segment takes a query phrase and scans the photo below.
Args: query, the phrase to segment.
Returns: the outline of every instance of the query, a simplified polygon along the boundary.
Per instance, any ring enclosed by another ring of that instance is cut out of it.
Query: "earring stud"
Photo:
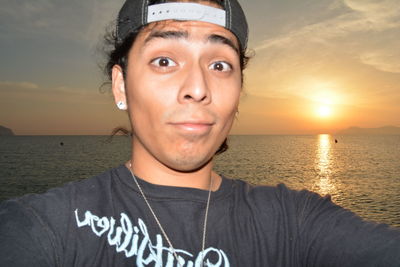
[[[127,108],[126,104],[122,101],[120,101],[117,103],[117,107],[121,110],[126,110]]]

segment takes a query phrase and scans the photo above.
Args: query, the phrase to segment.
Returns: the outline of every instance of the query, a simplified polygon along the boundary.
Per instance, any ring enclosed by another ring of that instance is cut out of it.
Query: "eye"
[[[232,70],[232,65],[226,62],[220,61],[216,62],[215,62],[210,65],[209,69],[218,71],[222,72],[226,72]]]
[[[158,57],[160,58],[153,59],[150,63],[158,67],[170,67],[177,66],[177,65],[172,59],[165,57]]]

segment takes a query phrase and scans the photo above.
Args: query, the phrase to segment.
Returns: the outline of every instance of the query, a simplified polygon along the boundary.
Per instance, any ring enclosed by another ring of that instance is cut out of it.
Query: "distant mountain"
[[[13,136],[14,134],[12,130],[3,126],[0,125],[0,136]]]
[[[348,135],[400,135],[400,127],[392,126],[383,126],[385,127],[373,128],[369,128],[351,127],[337,132],[337,134]]]

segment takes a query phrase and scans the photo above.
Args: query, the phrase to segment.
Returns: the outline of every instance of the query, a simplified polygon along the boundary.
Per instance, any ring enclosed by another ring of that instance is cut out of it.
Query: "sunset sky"
[[[232,134],[305,134],[334,133],[338,130],[352,126],[377,127],[388,125],[400,126],[400,6],[398,0],[242,0],[241,3],[247,15],[250,28],[250,40],[249,47],[256,53],[245,73],[245,84],[238,117]],[[115,17],[124,0],[0,0],[0,125],[11,128],[17,134],[23,135],[62,134],[108,134],[114,126],[128,125],[125,113],[117,110],[110,94],[99,88],[104,80],[98,64],[104,60],[98,47],[105,28]]]

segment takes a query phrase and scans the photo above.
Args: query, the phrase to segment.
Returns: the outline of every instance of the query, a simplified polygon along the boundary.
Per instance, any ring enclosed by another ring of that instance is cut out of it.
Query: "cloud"
[[[348,11],[344,11],[335,17],[298,28],[293,29],[289,32],[283,34],[274,38],[267,39],[254,49],[261,50],[273,47],[277,47],[298,45],[299,42],[306,40],[309,42],[328,43],[333,39],[347,36],[354,33],[367,32],[380,32],[395,28],[400,27],[400,6],[396,0],[381,1],[378,3],[370,1],[343,0],[341,7],[346,6]],[[338,1],[334,1],[330,8],[339,8]]]
[[[3,0],[2,8],[0,10],[0,21],[1,29],[4,33],[0,38],[5,39],[10,39],[23,36],[49,36],[67,39],[92,45],[97,41],[100,34],[104,31],[104,27],[111,21],[115,19],[118,9],[122,4],[123,0],[114,1],[100,0],[71,0],[67,1],[61,0],[34,0],[36,1],[22,0],[18,1],[12,0]]]
[[[366,102],[362,100],[379,89],[391,94],[396,90],[400,77],[392,75],[400,73],[400,7],[397,0],[385,0],[381,1],[367,0],[329,0],[305,17],[301,17],[286,23],[290,26],[279,25],[279,31],[260,42],[255,47],[257,55],[250,64],[249,78],[247,83],[250,93],[258,95],[279,97],[291,95],[312,95],[317,90],[326,90],[322,87],[313,90],[313,82],[305,81],[307,77],[313,77],[318,80],[333,82],[337,84],[333,91],[347,95],[351,94],[349,101]],[[299,4],[298,9],[305,9],[305,4]],[[314,4],[321,3],[314,0]]]
[[[91,14],[91,18],[88,24],[87,30],[85,34],[86,38],[89,42],[93,42],[98,40],[99,36],[102,36],[106,28],[115,21],[119,10],[123,4],[124,0],[105,1],[107,0],[95,0],[90,10]]]
[[[400,53],[398,49],[400,46],[400,41],[399,43],[396,50],[394,49],[390,51],[383,50],[379,50],[367,52],[360,55],[360,59],[364,64],[372,66],[377,69],[384,72],[399,73],[400,73]]]
[[[39,87],[37,84],[29,82],[20,82],[4,81],[0,81],[0,88],[1,90],[12,89],[29,89],[27,90],[34,89],[38,89]]]
[[[59,86],[48,88],[29,82],[18,82],[0,81],[0,108],[4,113],[4,104],[8,105],[10,103],[24,103],[29,107],[32,105],[29,103],[39,103],[44,106],[56,108],[57,105],[63,106],[67,109],[73,109],[76,107],[83,107],[93,105],[108,105],[113,102],[112,94],[105,94],[96,89],[78,88],[73,88],[66,86]]]
[[[62,85],[50,88],[44,87],[32,82],[28,82],[24,81],[20,82],[14,81],[0,81],[0,93],[23,93],[29,95],[33,94],[37,96],[44,97],[51,96],[58,97],[62,96],[65,97],[67,96],[73,99],[74,97],[91,96],[95,97],[105,95],[107,96],[111,94],[103,94],[98,90],[92,90],[85,88],[74,88]]]
[[[50,14],[54,14],[55,5],[49,0],[26,1],[22,1],[4,0],[2,6],[0,10],[0,21],[2,25],[3,30],[6,30],[14,34],[23,33],[28,33],[32,30],[36,32],[42,29],[48,28],[51,22],[50,18]]]
[[[373,0],[365,0],[361,1],[357,0],[344,0],[343,3],[350,8],[355,11],[357,11],[362,13],[371,20],[383,22],[387,22],[394,18],[399,17],[399,13],[400,8],[397,0],[383,0],[379,1]],[[398,26],[398,21],[397,24]]]

